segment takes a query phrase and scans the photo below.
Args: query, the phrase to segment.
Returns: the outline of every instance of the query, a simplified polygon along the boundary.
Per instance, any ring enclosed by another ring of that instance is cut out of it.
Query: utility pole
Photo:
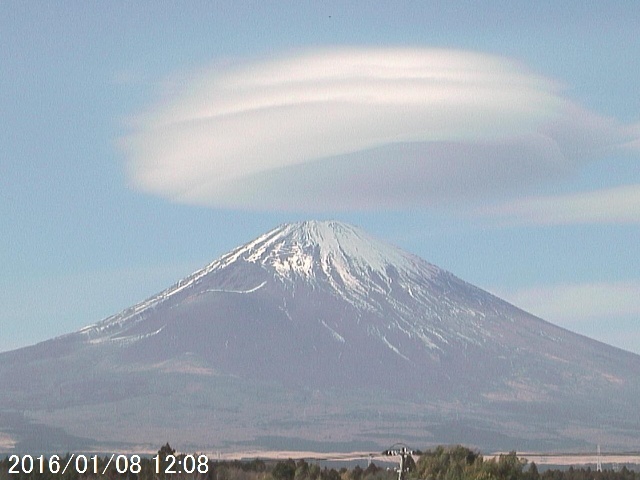
[[[384,455],[391,456],[400,456],[400,464],[396,471],[398,472],[398,480],[405,480],[405,474],[409,469],[407,462],[407,457],[414,454],[419,454],[419,452],[411,450],[404,444],[395,444],[389,449],[383,452]]]

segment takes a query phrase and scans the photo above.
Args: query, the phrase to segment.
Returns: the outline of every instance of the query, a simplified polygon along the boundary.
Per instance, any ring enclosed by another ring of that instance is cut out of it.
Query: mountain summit
[[[483,448],[566,449],[609,439],[624,447],[639,440],[634,406],[640,392],[640,357],[574,334],[533,316],[431,264],[344,223],[313,221],[283,225],[232,251],[164,291],[120,313],[74,333],[35,346],[0,355],[0,382],[9,388],[0,393],[0,414],[11,415],[13,426],[3,432],[21,445],[30,445],[27,431],[60,429],[67,435],[64,446],[137,445],[176,439],[199,449],[233,446],[304,448],[376,448],[406,437],[420,444],[466,442]]]

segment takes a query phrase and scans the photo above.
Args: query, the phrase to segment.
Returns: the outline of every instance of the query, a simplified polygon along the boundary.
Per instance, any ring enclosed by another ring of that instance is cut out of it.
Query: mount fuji
[[[463,443],[487,450],[592,450],[597,443],[620,449],[638,448],[640,420],[636,412],[640,395],[640,357],[568,331],[537,318],[427,262],[343,223],[310,221],[283,225],[228,253],[164,291],[113,316],[68,335],[0,355],[0,451],[146,450],[168,442],[185,450],[256,449],[353,450],[385,448],[399,439],[420,446],[441,443]]]

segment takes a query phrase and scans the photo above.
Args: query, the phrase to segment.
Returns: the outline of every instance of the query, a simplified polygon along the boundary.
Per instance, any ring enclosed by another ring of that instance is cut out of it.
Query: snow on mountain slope
[[[551,448],[582,444],[594,432],[608,431],[619,445],[636,445],[640,429],[635,406],[640,395],[640,358],[547,323],[425,261],[341,222],[307,222],[282,225],[231,251],[162,292],[111,317],[75,332],[25,349],[0,354],[0,412],[30,412],[44,424],[82,438],[91,424],[91,439],[140,442],[153,431],[163,433],[172,424],[171,435],[211,442],[211,424],[220,435],[219,441],[258,442],[260,435],[315,439],[340,435],[351,441],[374,438],[386,443],[400,433],[423,439],[426,431],[439,436],[435,441],[480,443],[498,448],[539,445]],[[108,411],[126,412],[122,421]],[[454,430],[459,436],[447,437]]]
[[[339,222],[308,221],[282,225],[235,249],[161,293],[99,323],[84,328],[79,332],[92,343],[110,341],[125,345],[162,334],[171,335],[172,327],[165,322],[144,320],[150,317],[170,318],[169,314],[157,315],[168,310],[181,311],[189,305],[210,302],[224,294],[242,294],[246,297],[278,299],[276,309],[288,318],[305,318],[304,323],[294,325],[300,336],[318,336],[314,327],[321,325],[328,336],[347,348],[371,337],[407,364],[417,365],[429,358],[472,354],[469,348],[498,352],[504,356],[515,350],[548,349],[549,344],[556,343],[559,352],[568,332],[529,315],[416,256],[372,237],[358,228]]]
[[[138,323],[159,306],[176,304],[190,296],[216,292],[254,293],[268,284],[277,286],[290,293],[302,289],[321,290],[349,303],[355,310],[384,317],[393,322],[393,327],[409,336],[419,338],[428,349],[437,349],[452,336],[478,343],[478,338],[490,335],[482,326],[486,308],[496,302],[494,298],[420,258],[373,238],[358,228],[343,223],[310,221],[283,225],[230,252],[161,293],[99,323],[84,328],[80,331],[95,343],[113,338],[135,340],[159,333],[162,328],[157,328],[134,337],[128,337],[122,333]],[[458,329],[453,333],[442,320],[443,316],[462,315],[471,317],[468,327],[475,332]],[[469,307],[460,303],[455,297],[463,291],[479,309]],[[383,335],[376,333],[392,350],[397,351]],[[335,338],[343,338],[335,328],[331,332]],[[242,274],[228,275],[235,270],[241,270]]]

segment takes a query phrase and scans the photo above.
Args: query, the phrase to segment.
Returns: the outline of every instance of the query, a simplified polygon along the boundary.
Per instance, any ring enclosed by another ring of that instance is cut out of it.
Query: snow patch
[[[331,333],[333,338],[341,343],[346,343],[346,340],[337,332],[329,326],[328,326],[324,320],[320,321],[324,327],[328,329]]]
[[[387,346],[389,348],[395,353],[408,362],[411,363],[410,359],[404,355],[399,351],[397,347],[390,343],[386,337],[387,336],[382,336],[380,337]]]
[[[267,283],[268,282],[264,281],[259,285],[250,289],[245,290],[223,289],[207,289],[203,291],[205,292],[215,292],[232,293],[245,294],[252,293],[260,289],[266,285]]]
[[[123,345],[127,345],[135,343],[143,339],[151,337],[160,333],[165,327],[164,325],[157,330],[149,333],[136,335],[116,337],[112,336],[104,336],[87,340],[89,344],[97,344],[105,342],[117,343]]]

